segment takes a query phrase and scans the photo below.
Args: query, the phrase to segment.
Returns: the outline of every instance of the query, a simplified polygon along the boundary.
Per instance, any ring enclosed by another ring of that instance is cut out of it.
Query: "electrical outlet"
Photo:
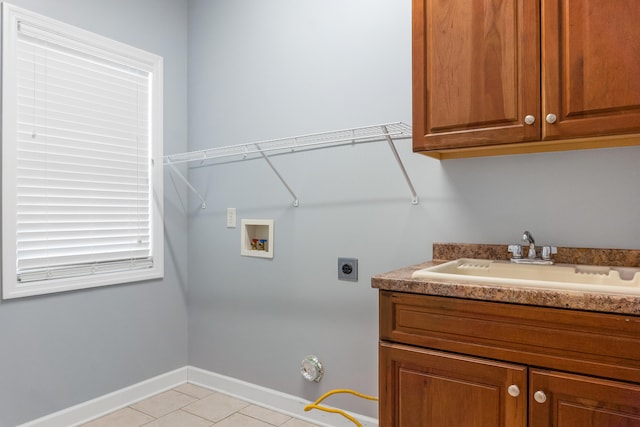
[[[227,228],[236,228],[237,221],[236,218],[236,208],[227,208]]]
[[[341,256],[338,260],[338,279],[340,280],[358,282],[358,258],[342,258]]]

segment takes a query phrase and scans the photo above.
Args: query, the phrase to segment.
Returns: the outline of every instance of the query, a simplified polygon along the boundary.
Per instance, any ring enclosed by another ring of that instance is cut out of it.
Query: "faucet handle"
[[[541,258],[544,260],[550,260],[552,254],[557,254],[557,247],[549,246],[543,246],[542,249]]]
[[[512,258],[517,259],[523,258],[522,257],[522,245],[517,244],[513,244],[508,246],[508,252],[509,252],[513,254]]]
[[[523,242],[527,242],[527,244],[535,244],[535,241],[533,237],[529,231],[524,231],[523,233],[522,240]]]

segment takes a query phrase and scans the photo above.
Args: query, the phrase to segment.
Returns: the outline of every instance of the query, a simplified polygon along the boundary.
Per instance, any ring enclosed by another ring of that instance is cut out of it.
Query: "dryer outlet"
[[[358,282],[358,258],[349,258],[339,257],[338,260],[338,279],[340,280]]]

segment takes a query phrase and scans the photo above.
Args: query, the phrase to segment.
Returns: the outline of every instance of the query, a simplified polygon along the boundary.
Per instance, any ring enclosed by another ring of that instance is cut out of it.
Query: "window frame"
[[[2,7],[2,201],[2,298],[7,299],[155,279],[162,278],[164,273],[163,180],[163,162],[153,160],[162,158],[163,142],[163,59],[159,56],[128,45],[3,2]],[[151,98],[150,113],[151,123],[148,129],[150,140],[148,157],[150,172],[150,254],[154,262],[150,268],[119,271],[33,281],[22,283],[17,280],[17,188],[15,176],[17,153],[17,87],[18,77],[16,67],[17,57],[18,22],[26,22],[76,41],[80,41],[108,58],[116,58],[128,66],[140,67],[151,74],[150,94]]]

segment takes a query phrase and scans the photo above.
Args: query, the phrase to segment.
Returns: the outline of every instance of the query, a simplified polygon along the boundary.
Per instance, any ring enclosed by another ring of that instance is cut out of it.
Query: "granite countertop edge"
[[[371,280],[371,287],[382,290],[460,298],[529,305],[598,312],[603,312],[633,315],[640,315],[640,296],[631,295],[596,293],[564,290],[518,287],[496,284],[485,284],[471,283],[462,281],[414,279],[412,275],[414,271],[429,267],[445,261],[446,260],[435,260],[402,268],[373,276]]]

